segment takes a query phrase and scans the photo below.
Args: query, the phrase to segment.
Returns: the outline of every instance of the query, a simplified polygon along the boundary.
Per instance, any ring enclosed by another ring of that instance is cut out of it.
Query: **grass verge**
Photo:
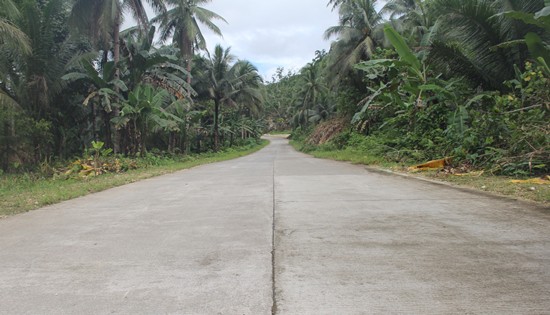
[[[318,158],[329,159],[333,160],[350,162],[354,164],[360,164],[383,169],[388,169],[394,172],[401,173],[412,174],[417,177],[426,178],[450,183],[457,186],[465,187],[496,194],[539,203],[545,206],[550,206],[550,184],[515,183],[510,182],[516,178],[501,176],[497,176],[484,174],[480,176],[457,176],[436,171],[418,172],[411,173],[407,171],[407,165],[387,161],[380,157],[374,156],[370,156],[364,152],[351,150],[327,150],[319,149],[304,152]],[[290,141],[291,145],[297,150],[302,151],[303,146],[300,142],[294,141]]]
[[[292,131],[286,130],[284,131],[272,131],[267,134],[269,135],[289,135],[293,132]]]
[[[24,212],[78,197],[149,178],[201,165],[228,160],[244,156],[260,150],[270,142],[262,139],[261,144],[253,147],[237,148],[215,153],[209,153],[191,156],[187,159],[182,161],[168,160],[163,160],[157,165],[116,174],[111,173],[87,179],[69,178],[71,179],[33,178],[29,174],[15,175],[0,175],[0,218]]]

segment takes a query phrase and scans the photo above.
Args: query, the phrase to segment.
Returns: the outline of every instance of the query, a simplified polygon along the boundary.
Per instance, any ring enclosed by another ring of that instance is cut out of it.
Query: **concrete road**
[[[273,314],[464,314],[550,314],[550,212],[518,202],[484,196],[430,183],[367,171],[363,167],[312,158],[294,151],[281,138],[273,138],[270,146],[256,154],[236,160],[209,165],[121,187],[6,219],[0,220],[0,314]]]

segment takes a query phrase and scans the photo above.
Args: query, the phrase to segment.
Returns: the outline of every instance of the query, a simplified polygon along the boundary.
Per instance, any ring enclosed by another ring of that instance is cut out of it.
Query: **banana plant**
[[[98,107],[103,110],[103,117],[106,132],[105,139],[108,146],[112,146],[112,141],[111,137],[116,127],[111,126],[110,120],[112,115],[113,109],[118,108],[126,100],[122,93],[127,92],[128,88],[123,81],[115,77],[115,66],[114,62],[106,62],[101,69],[97,69],[89,60],[82,59],[80,63],[80,71],[68,73],[61,78],[68,83],[79,81],[87,82],[90,86],[88,94],[83,101],[83,105],[87,106],[91,105],[92,120],[92,131],[94,140],[98,140],[98,137],[97,116]]]
[[[408,76],[403,82],[403,90],[410,94],[409,104],[413,104],[418,108],[423,107],[423,94],[425,91],[442,90],[439,86],[432,84],[427,84],[427,68],[422,60],[421,60],[414,54],[401,35],[394,28],[387,24],[384,29],[387,38],[391,43],[400,57],[399,60],[393,59],[379,59],[362,62],[355,66],[355,68],[366,72],[369,79],[373,79],[384,76],[390,71],[392,79],[388,82],[382,82],[378,89],[370,89],[372,93],[358,104],[363,106],[360,111],[356,113],[353,119],[354,123],[360,122],[375,100],[381,97],[386,99],[390,102],[395,102],[397,98],[402,98],[391,91],[392,87],[400,83],[399,73],[404,71]],[[398,104],[403,104],[403,102],[398,102]]]
[[[525,40],[506,43],[504,44],[515,44],[524,42],[527,46],[532,56],[540,67],[544,70],[547,75],[550,75],[550,45],[542,39],[540,35],[534,32],[530,32],[525,35]],[[503,13],[505,16],[514,19],[519,20],[527,24],[536,26],[542,29],[547,33],[550,32],[550,0],[545,0],[545,7],[534,14],[520,11],[511,11]],[[547,35],[545,39],[549,39]]]
[[[126,85],[122,80],[115,78],[115,71],[114,62],[107,62],[101,70],[96,69],[90,61],[82,59],[81,64],[82,71],[69,73],[63,76],[62,79],[68,82],[72,82],[82,80],[90,83],[92,87],[89,93],[83,102],[86,107],[91,102],[97,102],[108,114],[113,110],[113,106],[117,106],[124,101],[124,96],[119,92],[126,92],[128,89]]]
[[[132,91],[128,93],[128,99],[122,106],[119,116],[112,119],[113,123],[119,127],[126,127],[130,136],[131,147],[129,151],[133,154],[139,153],[143,154],[147,153],[146,140],[150,131],[161,130],[176,130],[179,123],[183,123],[182,119],[168,112],[164,109],[165,105],[171,103],[171,96],[166,89],[157,89],[150,85],[146,84],[140,84]]]
[[[386,36],[397,52],[399,59],[381,59],[366,61],[356,65],[356,69],[366,72],[368,79],[380,81],[377,87],[368,87],[371,93],[358,104],[361,108],[353,117],[352,123],[357,124],[360,130],[369,130],[373,121],[377,120],[380,112],[390,110],[396,115],[410,115],[409,124],[413,126],[418,112],[431,104],[438,104],[442,103],[446,106],[457,108],[457,97],[451,92],[454,81],[444,81],[437,76],[429,75],[429,70],[424,60],[416,56],[399,33],[388,24],[384,30]]]

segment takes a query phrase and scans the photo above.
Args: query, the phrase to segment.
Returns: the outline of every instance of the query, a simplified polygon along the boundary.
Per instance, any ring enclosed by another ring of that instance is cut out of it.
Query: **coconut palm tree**
[[[14,22],[16,19],[20,18],[21,14],[19,9],[12,0],[0,0],[0,45],[2,48],[0,55],[0,82],[7,82],[8,80],[7,76],[11,69],[13,69],[11,62],[8,60],[10,55],[14,52],[20,51],[28,55],[32,50],[29,38]],[[20,107],[14,99],[13,90],[11,92],[7,90],[7,86],[3,83],[0,87],[0,104],[12,107]]]
[[[391,25],[402,34],[409,39],[410,44],[415,45],[421,44],[424,37],[427,34],[434,23],[433,15],[430,9],[431,7],[429,1],[419,0],[389,0],[380,11],[380,14],[385,15],[389,15]]]
[[[299,93],[299,98],[301,101],[301,111],[308,112],[318,105],[324,97],[328,90],[328,89],[324,83],[324,79],[321,74],[321,70],[318,63],[308,63],[301,71],[300,76],[302,89]],[[303,120],[307,125],[308,119]]]
[[[205,84],[208,93],[208,97],[214,101],[214,148],[216,151],[219,147],[219,117],[220,107],[224,101],[229,101],[228,94],[232,94],[232,88],[229,81],[229,70],[236,57],[230,53],[230,48],[223,49],[220,45],[217,45],[214,50],[214,54],[205,59],[202,59],[202,64],[200,68],[203,70],[203,84]]]
[[[232,68],[232,75],[234,76],[235,88],[235,92],[232,98],[239,107],[239,110],[242,114],[245,110],[249,116],[256,116],[260,113],[265,98],[263,86],[263,80],[259,74],[257,69],[251,62],[244,60],[239,60]]]
[[[196,48],[207,51],[206,42],[201,30],[200,23],[216,34],[221,35],[221,31],[218,26],[212,20],[220,20],[227,23],[225,19],[219,15],[200,6],[209,2],[212,0],[164,0],[168,5],[173,8],[152,19],[152,23],[160,23],[160,40],[165,43],[170,37],[180,50],[180,54],[187,64],[187,71],[191,73],[193,55]],[[191,77],[188,77],[188,84],[191,85]]]
[[[326,40],[336,37],[336,41],[332,43],[329,61],[331,72],[340,75],[347,73],[353,65],[372,56],[376,43],[374,36],[375,29],[383,22],[382,16],[376,11],[375,5],[376,0],[347,0],[335,2],[339,11],[339,25],[331,27],[326,30],[324,35]]]
[[[72,8],[71,19],[72,24],[81,32],[89,36],[94,43],[102,41],[100,45],[104,51],[108,51],[109,47],[108,43],[112,43],[112,50],[115,67],[118,71],[118,63],[120,60],[120,28],[124,18],[124,13],[130,13],[137,22],[140,30],[146,34],[149,30],[149,23],[143,0],[97,0],[93,1],[85,0],[76,0]],[[165,12],[166,8],[163,0],[145,0],[158,12]],[[115,77],[119,75],[117,70]],[[105,63],[108,58],[104,58]]]
[[[31,50],[31,46],[27,35],[18,27],[13,22],[20,17],[20,11],[12,0],[0,0],[0,47],[2,47],[0,51],[0,82],[4,83],[0,85],[0,121],[0,128],[2,128],[2,132],[0,132],[0,138],[3,140],[0,146],[0,150],[2,158],[2,163],[0,166],[4,170],[8,170],[10,156],[14,152],[13,148],[16,142],[15,129],[15,122],[14,111],[20,109],[20,106],[14,98],[15,91],[9,87],[6,83],[9,79],[9,73],[12,68],[12,64],[9,60],[11,54],[15,51],[22,51],[28,54]]]
[[[9,58],[0,62],[3,66],[7,67],[7,71],[1,71],[0,81],[3,89],[23,106],[33,118],[38,119],[46,118],[45,116],[52,99],[62,91],[65,82],[61,79],[65,72],[65,68],[73,58],[80,55],[85,49],[67,36],[68,29],[64,23],[68,14],[65,0],[51,0],[46,2],[30,0],[20,2],[18,13],[18,19],[19,29],[31,45],[27,54],[11,54]]]
[[[14,20],[20,17],[20,13],[19,9],[12,0],[0,0],[0,44],[8,46],[14,49],[22,51],[28,54],[31,50],[30,42],[26,34],[18,27],[14,24]]]
[[[75,0],[74,4],[72,8],[71,19],[72,24],[81,32],[87,35],[96,43],[100,40],[103,41],[103,49],[109,41],[112,43],[114,64],[118,64],[120,53],[120,29],[125,13],[130,13],[133,18],[137,21],[139,28],[145,32],[149,31],[149,23],[143,0],[97,0],[93,1],[87,0]],[[165,12],[166,10],[163,0],[145,0],[158,12]]]
[[[412,10],[416,9],[418,1],[419,2],[422,0],[388,0],[380,11],[381,14],[389,14],[390,20],[396,19],[408,13]]]
[[[13,114],[8,124],[9,137],[13,139],[22,139],[23,130],[28,131],[32,129],[32,122],[44,122],[44,128],[41,132],[25,138],[38,150],[21,150],[21,154],[29,154],[28,159],[36,161],[50,154],[53,141],[50,122],[58,118],[64,104],[58,101],[62,96],[62,92],[66,86],[62,78],[66,68],[74,57],[79,56],[86,49],[68,38],[68,30],[65,24],[68,12],[65,0],[37,1],[39,0],[13,1],[0,0],[3,7],[7,11],[2,11],[0,15],[8,23],[10,28],[16,28],[15,37],[22,40],[23,47],[20,40],[12,40],[14,36],[7,38],[2,36],[0,48],[0,105],[26,119],[27,123],[16,128]],[[48,144],[41,142],[47,137]]]
[[[219,123],[221,106],[229,106],[238,107],[239,105],[246,106],[251,109],[261,106],[263,99],[263,95],[261,91],[262,85],[262,81],[256,69],[250,62],[242,60],[236,61],[235,57],[230,52],[230,48],[223,49],[221,45],[216,45],[213,55],[198,59],[199,67],[202,71],[198,76],[198,90],[202,92],[204,96],[214,102],[214,150],[218,150],[220,146],[219,141]]]
[[[502,45],[511,41],[522,40],[530,31],[547,37],[543,29],[508,18],[499,13],[514,10],[529,13],[534,13],[544,8],[544,2],[540,0],[434,0],[433,3],[435,11],[439,17],[436,23],[438,27],[434,34],[429,57],[429,63],[436,66],[447,74],[467,76],[473,83],[489,88],[503,89],[503,81],[511,79],[515,76],[514,65],[522,66],[528,55],[527,47],[518,45]]]

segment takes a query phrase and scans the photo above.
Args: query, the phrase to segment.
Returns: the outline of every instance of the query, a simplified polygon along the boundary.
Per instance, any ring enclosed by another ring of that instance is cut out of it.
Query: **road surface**
[[[200,167],[136,183],[0,220],[0,314],[381,314],[550,314],[550,211],[519,202],[486,196],[431,183],[368,171],[364,167],[313,158],[295,151],[281,138],[272,138],[272,144],[258,153],[239,159]]]

